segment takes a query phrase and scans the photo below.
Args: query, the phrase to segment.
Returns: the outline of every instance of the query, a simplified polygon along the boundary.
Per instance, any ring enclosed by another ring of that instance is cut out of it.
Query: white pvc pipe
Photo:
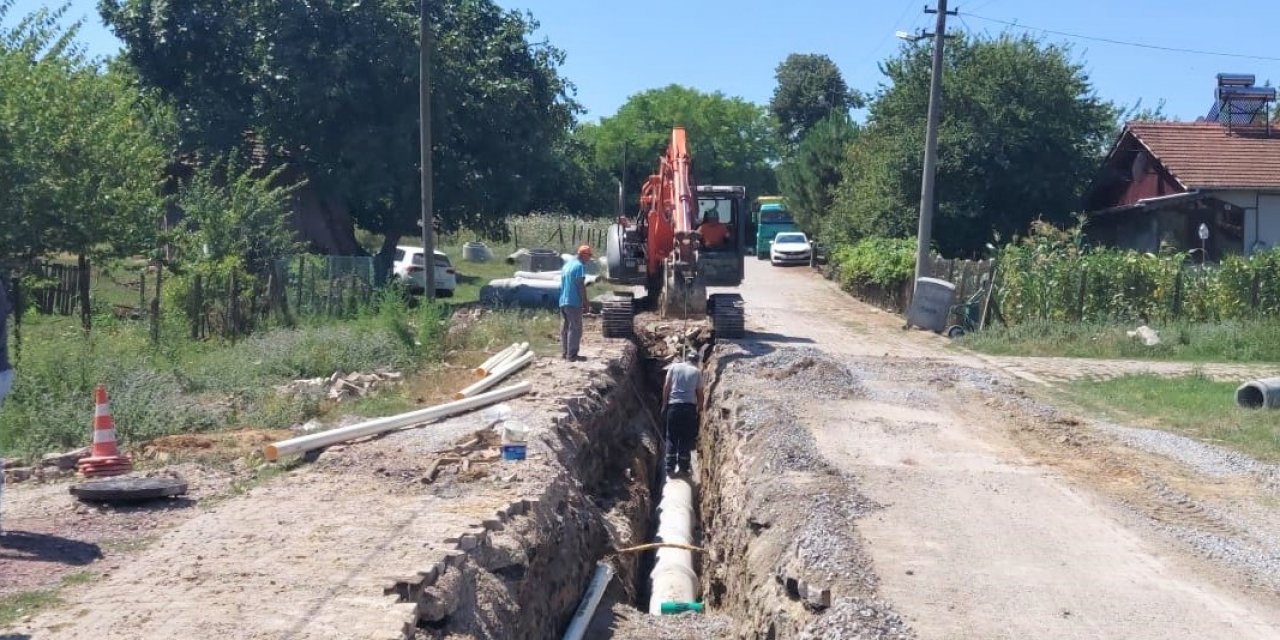
[[[605,562],[599,561],[591,582],[573,617],[569,626],[562,637],[562,640],[582,640],[614,572],[612,566]]]
[[[494,385],[531,362],[536,354],[532,352],[527,352],[516,360],[504,363],[485,377],[460,391],[455,394],[455,399],[463,399],[474,395]]]
[[[484,376],[493,366],[497,362],[509,354],[514,349],[518,346],[517,342],[492,355],[474,370],[477,376]]]
[[[508,352],[501,358],[494,361],[483,373],[482,377],[489,374],[524,355],[529,349],[529,344],[525,342],[515,346],[515,348]]]
[[[534,280],[547,280],[552,281],[559,280],[561,276],[560,271],[529,272],[531,271],[517,271],[513,274],[515,278]]]
[[[527,352],[529,352],[529,343],[523,341],[514,348],[507,352],[507,355],[497,360],[485,370],[485,375],[488,375],[513,361],[517,360]]]
[[[345,427],[297,437],[268,445],[264,450],[267,461],[275,461],[281,456],[309,451],[360,437],[373,435],[458,414],[522,395],[532,389],[531,382],[523,382],[461,400],[457,400],[432,407],[398,415],[370,420]]]
[[[651,615],[661,615],[661,603],[666,602],[697,602],[699,583],[693,563],[693,552],[683,549],[666,547],[659,549],[655,555],[655,564],[650,574],[651,592],[649,611]],[[693,487],[687,479],[669,478],[664,483],[658,511],[658,537],[661,542],[691,545],[694,520]]]

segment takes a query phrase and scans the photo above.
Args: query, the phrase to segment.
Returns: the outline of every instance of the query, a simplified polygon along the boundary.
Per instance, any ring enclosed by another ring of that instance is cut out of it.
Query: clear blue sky
[[[870,93],[883,81],[876,64],[897,49],[896,30],[914,31],[932,25],[933,18],[922,13],[923,0],[793,0],[783,3],[761,0],[651,0],[640,4],[579,0],[497,0],[503,6],[530,10],[542,25],[539,33],[568,54],[562,71],[578,88],[577,96],[592,119],[613,113],[631,93],[675,82],[765,103],[774,87],[773,68],[790,52],[826,53],[838,64],[850,86]],[[952,19],[951,28],[997,33],[1010,27],[983,20],[979,16],[1080,35],[1170,47],[1280,58],[1280,47],[1272,43],[1280,9],[1273,0],[1235,0],[1218,4],[1187,0],[1078,0],[1058,3],[1035,0],[952,0],[962,16]],[[1165,113],[1185,120],[1205,114],[1213,102],[1214,74],[1223,71],[1257,74],[1259,81],[1280,81],[1280,60],[1255,60],[1153,50],[1044,34],[1048,40],[1074,43],[1076,54],[1084,62],[1099,95],[1127,106],[1140,99],[1150,107],[1165,99]],[[71,18],[87,17],[82,37],[94,53],[111,54],[121,47],[96,15],[96,0],[72,0]],[[58,5],[61,0],[22,0],[17,10],[28,4]]]

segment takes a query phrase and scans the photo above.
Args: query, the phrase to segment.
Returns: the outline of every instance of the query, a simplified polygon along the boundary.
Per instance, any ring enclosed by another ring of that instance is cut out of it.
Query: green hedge
[[[846,288],[859,287],[871,285],[891,290],[911,280],[915,267],[916,243],[914,239],[898,239],[870,237],[863,239],[852,245],[839,247],[834,253],[841,285]]]

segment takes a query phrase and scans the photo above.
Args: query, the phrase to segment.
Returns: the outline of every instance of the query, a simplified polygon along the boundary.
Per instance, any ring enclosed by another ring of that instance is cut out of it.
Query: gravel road
[[[787,400],[830,464],[857,479],[859,493],[882,506],[856,522],[879,578],[881,594],[924,639],[1073,638],[1176,639],[1280,637],[1280,606],[1273,589],[1248,589],[1249,580],[1271,572],[1265,551],[1276,554],[1273,532],[1222,528],[1209,507],[1224,474],[1235,474],[1233,501],[1247,500],[1265,516],[1274,511],[1271,493],[1256,480],[1271,474],[1226,454],[1213,456],[1175,442],[1102,429],[1056,416],[1053,410],[1030,411],[1013,384],[1025,384],[1036,363],[981,358],[948,347],[944,338],[903,329],[899,318],[853,300],[806,268],[779,269],[751,261],[744,293],[749,327],[760,340],[756,353],[804,369],[774,390]],[[1171,528],[1238,540],[1251,539],[1251,550],[1264,552],[1247,571],[1210,556]],[[1270,526],[1271,516],[1234,522],[1236,529]],[[1151,441],[1145,449],[1123,442],[1136,437]]]

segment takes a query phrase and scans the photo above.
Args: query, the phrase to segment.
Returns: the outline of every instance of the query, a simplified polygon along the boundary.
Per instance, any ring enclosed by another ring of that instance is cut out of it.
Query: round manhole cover
[[[70,493],[83,501],[124,502],[147,500],[177,496],[187,493],[187,483],[178,479],[166,477],[156,477],[152,478],[117,478],[85,482],[70,487]]]

